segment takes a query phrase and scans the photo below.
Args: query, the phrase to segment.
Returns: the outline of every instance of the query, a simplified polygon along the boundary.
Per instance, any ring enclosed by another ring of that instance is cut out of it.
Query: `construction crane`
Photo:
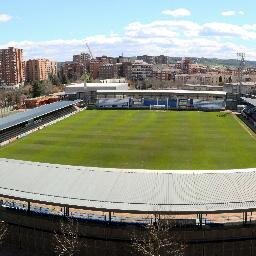
[[[85,77],[85,83],[90,82],[91,80],[91,76],[90,71],[87,70],[87,65],[85,65],[84,73]],[[87,48],[89,52],[89,54],[92,60],[93,58],[94,60],[91,49],[90,48],[88,43],[87,42],[85,43]],[[86,99],[83,100],[86,101]]]
[[[92,52],[87,42],[86,45],[91,57],[91,59],[94,59],[92,53]]]

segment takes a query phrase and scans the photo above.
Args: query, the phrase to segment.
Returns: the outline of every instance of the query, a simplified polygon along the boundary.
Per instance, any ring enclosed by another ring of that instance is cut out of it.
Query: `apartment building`
[[[137,56],[137,60],[139,60],[149,64],[155,64],[155,56],[141,55],[143,56]]]
[[[90,62],[91,58],[90,54],[86,53],[81,53],[78,55],[73,55],[73,62],[78,63],[80,63],[86,65]]]
[[[131,73],[131,79],[134,80],[142,80],[148,78],[152,78],[153,74],[153,65],[151,64],[149,64],[141,60],[136,60],[133,64],[132,62]]]
[[[155,63],[158,64],[168,64],[168,57],[163,55],[158,55],[160,56],[156,56],[155,59]]]
[[[123,62],[122,65],[122,75],[120,76],[127,78],[127,79],[131,79],[131,75],[132,63],[130,62]]]
[[[115,64],[103,64],[99,69],[99,78],[102,79],[107,79],[118,78],[123,76],[123,67],[122,63],[119,63]]]
[[[84,64],[77,62],[66,62],[61,65],[61,70],[60,72],[69,80],[73,81],[80,80],[81,78],[85,73],[87,69],[86,68]]]
[[[17,87],[24,82],[24,71],[23,54],[23,50],[12,47],[7,48],[9,49],[0,49],[0,86],[4,88],[6,87],[9,88],[13,87]]]
[[[180,71],[178,70],[177,70],[173,67],[170,65],[155,65],[153,68],[153,78],[164,81],[168,81],[176,79],[175,78],[175,74],[176,74]]]
[[[102,57],[99,58],[90,60],[89,69],[92,79],[99,79],[99,75],[101,66],[105,65],[106,64],[110,64],[109,59]]]
[[[180,84],[182,85],[186,84],[190,84],[194,85],[198,84],[205,85],[211,85],[216,86],[220,84],[233,82],[237,80],[237,77],[227,74],[205,73],[207,74],[181,74],[175,75],[175,81]]]
[[[48,60],[49,59],[31,59],[27,61],[26,62],[25,66],[26,74],[26,80],[27,82],[40,81],[46,80],[48,79],[50,75],[57,75],[57,66],[56,62]]]

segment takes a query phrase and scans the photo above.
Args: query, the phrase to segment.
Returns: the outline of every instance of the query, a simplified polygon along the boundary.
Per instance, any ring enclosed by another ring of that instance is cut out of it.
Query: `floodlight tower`
[[[240,53],[242,52],[238,53],[237,52],[238,62],[239,60],[238,76],[238,83],[239,83],[238,87],[239,91],[238,92],[240,96],[241,92],[241,88],[243,80],[243,72],[245,68],[245,53]]]

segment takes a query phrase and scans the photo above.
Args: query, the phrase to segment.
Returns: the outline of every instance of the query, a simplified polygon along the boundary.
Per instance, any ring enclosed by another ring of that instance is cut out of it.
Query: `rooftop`
[[[90,167],[77,167],[47,164],[27,162],[15,160],[0,159],[0,196],[12,198],[27,201],[58,205],[68,206],[76,208],[98,210],[111,210],[117,212],[158,213],[197,213],[220,212],[254,210],[256,209],[256,169],[213,171],[158,171],[115,169],[109,169]]]
[[[184,94],[208,95],[225,96],[227,93],[223,91],[204,91],[186,90],[97,90],[97,93],[103,93],[101,94],[107,93],[111,94],[112,93],[119,94],[117,93],[126,94],[149,94],[177,94],[186,95]]]
[[[241,99],[246,102],[256,107],[256,98],[252,99],[254,98],[250,98],[242,97]]]

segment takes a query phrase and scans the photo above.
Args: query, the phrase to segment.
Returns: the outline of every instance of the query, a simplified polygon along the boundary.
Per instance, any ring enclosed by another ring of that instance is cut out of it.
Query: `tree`
[[[85,81],[83,82],[90,83],[92,80],[92,78],[90,73],[87,72],[81,76],[80,80]]]
[[[48,95],[54,92],[54,89],[55,87],[50,80],[43,80],[45,81],[41,81],[41,84],[43,95]]]
[[[63,68],[61,68],[61,69],[58,73],[58,78],[61,84],[68,84],[69,82],[67,77],[64,73]]]
[[[184,255],[185,247],[183,243],[179,241],[174,237],[173,232],[173,225],[172,221],[168,220],[161,220],[156,223],[152,224],[146,226],[145,231],[146,229],[145,235],[140,238],[136,237],[132,239],[132,249],[137,255],[146,256],[180,256]]]
[[[50,82],[54,85],[60,85],[61,84],[60,80],[58,76],[54,74],[50,74],[48,79],[49,79]]]
[[[43,95],[44,92],[42,84],[40,81],[35,81],[32,85],[32,96],[33,98],[38,97],[42,95]]]
[[[54,250],[56,255],[59,256],[74,256],[78,254],[80,250],[80,246],[79,239],[78,234],[79,236],[78,229],[78,222],[71,218],[66,218],[65,220],[61,221],[60,222],[58,229],[58,231],[55,231],[54,238]]]

